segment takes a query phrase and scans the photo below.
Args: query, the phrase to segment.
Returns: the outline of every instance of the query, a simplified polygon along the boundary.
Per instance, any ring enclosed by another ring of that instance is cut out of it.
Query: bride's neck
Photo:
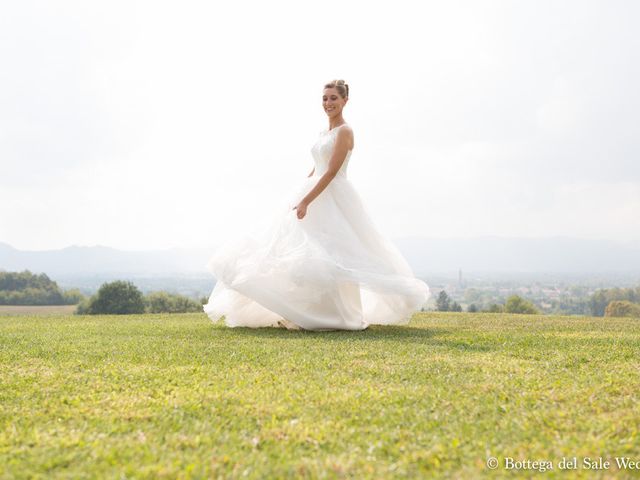
[[[342,125],[342,124],[346,123],[346,122],[342,116],[338,117],[340,118],[336,118],[332,120],[330,120],[329,125],[329,130],[333,130],[332,129]]]

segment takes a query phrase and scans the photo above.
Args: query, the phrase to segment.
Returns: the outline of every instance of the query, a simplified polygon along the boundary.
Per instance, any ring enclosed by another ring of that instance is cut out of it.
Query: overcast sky
[[[312,168],[311,147],[328,122],[321,106],[322,85],[331,78],[345,78],[352,95],[343,115],[356,134],[348,173],[378,227],[388,236],[471,237],[481,235],[530,236],[569,235],[640,243],[640,60],[640,1],[576,1],[302,2],[262,1],[196,2],[128,1],[90,2],[85,1],[2,2],[0,12],[0,240],[22,249],[44,249],[97,244],[127,249],[209,246],[226,233],[239,232],[269,212],[303,181]]]

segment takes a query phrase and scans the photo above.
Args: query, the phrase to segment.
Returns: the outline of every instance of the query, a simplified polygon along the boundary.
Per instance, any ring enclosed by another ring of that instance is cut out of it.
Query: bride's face
[[[347,99],[342,97],[339,93],[336,88],[326,88],[323,92],[322,102],[325,112],[329,117],[333,117],[341,114],[343,108],[347,101]]]

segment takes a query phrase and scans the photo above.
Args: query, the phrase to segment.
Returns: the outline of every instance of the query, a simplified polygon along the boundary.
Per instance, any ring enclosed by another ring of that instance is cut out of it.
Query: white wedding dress
[[[321,194],[309,204],[305,218],[299,220],[293,208],[314,186],[327,169],[335,143],[336,132],[341,126],[323,132],[311,150],[316,170],[295,192],[269,222],[251,233],[228,241],[215,252],[208,265],[217,281],[204,310],[215,323],[224,315],[226,324],[231,327],[280,327],[314,330],[361,330],[373,325],[406,324],[413,313],[421,308],[431,294],[426,283],[414,277],[412,270],[397,248],[379,232],[365,210],[360,197],[347,177],[351,149],[338,173]]]

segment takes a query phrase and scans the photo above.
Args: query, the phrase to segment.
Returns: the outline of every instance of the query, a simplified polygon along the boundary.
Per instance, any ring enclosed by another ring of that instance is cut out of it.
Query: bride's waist
[[[338,172],[333,178],[330,182],[341,181],[349,181],[347,177],[346,173],[344,173]],[[318,180],[327,172],[322,172],[318,173],[314,173],[311,177],[308,178],[312,178],[316,180]]]

